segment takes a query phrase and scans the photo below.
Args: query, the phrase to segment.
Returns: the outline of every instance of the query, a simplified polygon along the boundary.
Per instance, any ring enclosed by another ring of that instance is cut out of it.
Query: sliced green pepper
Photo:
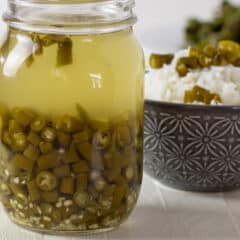
[[[26,135],[22,132],[15,132],[17,133],[13,133],[11,137],[11,146],[13,150],[18,151],[24,150],[27,145],[27,139]]]
[[[76,143],[82,143],[87,142],[90,138],[91,134],[90,136],[90,130],[86,129],[82,131],[73,135],[73,141]]]
[[[63,165],[59,167],[58,167],[53,170],[55,175],[58,177],[66,177],[71,175],[70,168],[70,166],[68,165]]]
[[[87,190],[88,184],[88,174],[80,174],[76,176],[76,188],[78,192],[79,190],[79,192]]]
[[[15,119],[11,119],[10,121],[9,119],[9,133],[20,132],[24,131],[23,130],[23,128],[20,123],[18,123]]]
[[[46,125],[46,120],[42,117],[39,117],[35,118],[33,122],[31,124],[31,129],[35,132],[40,132]]]
[[[33,161],[36,161],[39,156],[40,153],[39,152],[38,148],[34,146],[31,144],[29,144],[24,151],[23,154],[25,157]]]
[[[23,187],[17,184],[11,183],[10,182],[9,186],[12,191],[14,195],[17,199],[19,201],[24,205],[27,205],[29,201],[28,198],[28,197]]]
[[[87,162],[82,160],[82,161],[79,162],[73,165],[72,168],[73,172],[77,174],[84,173],[86,173],[90,171],[89,167]]]
[[[174,55],[170,54],[161,55],[159,54],[151,54],[150,59],[150,64],[151,68],[157,69],[161,68],[166,64],[170,64],[172,61],[174,57]]]
[[[105,188],[107,183],[106,182],[103,178],[98,178],[94,183],[94,188],[99,192],[103,191]]]
[[[37,201],[39,200],[41,196],[40,195],[40,190],[39,192],[38,187],[35,180],[32,181],[27,183],[28,192],[30,196],[30,199],[33,201]]]
[[[44,154],[48,153],[53,150],[53,144],[49,142],[40,142],[39,144],[39,148],[42,153]]]
[[[44,141],[48,142],[52,142],[56,139],[57,135],[56,130],[53,128],[49,127],[45,127],[42,131],[41,133],[41,137],[42,137]]]
[[[36,146],[38,146],[41,141],[41,137],[32,131],[28,134],[27,140],[33,145]]]
[[[33,119],[33,114],[26,110],[20,109],[21,108],[16,108],[12,110],[12,114],[16,121],[22,125],[22,126],[26,127],[30,124]]]
[[[66,147],[68,147],[70,145],[71,139],[71,135],[68,134],[63,132],[58,132],[57,135],[58,142],[59,142],[61,146]]]
[[[27,158],[20,154],[17,154],[13,155],[13,156],[11,160],[11,165],[12,163],[14,167],[15,166],[18,169],[24,170],[28,172],[29,173],[31,173],[33,169],[34,162],[31,160]]]
[[[56,178],[55,175],[50,172],[46,171],[43,171],[38,174],[36,178],[36,183],[39,189],[43,191],[50,192],[57,188],[58,183]]]
[[[72,52],[72,42],[70,38],[65,38],[64,41],[58,42],[57,60],[57,66],[66,66],[64,65],[72,64],[72,57],[73,59]]]
[[[89,201],[89,196],[86,192],[80,191],[79,191],[75,193],[74,196],[74,200],[77,205],[82,208],[86,207]]]
[[[61,158],[58,152],[56,151],[52,151],[50,152],[42,155],[38,158],[37,163],[38,161],[38,166],[39,170],[45,170],[58,167],[61,165]]]
[[[48,203],[44,203],[44,202],[40,204],[40,207],[43,215],[48,216],[52,216],[52,215],[54,209],[52,205]]]
[[[99,131],[96,133],[95,134],[93,138],[93,144],[95,148],[99,150],[103,150],[107,148],[110,145],[111,141],[111,135],[109,131]]]
[[[75,183],[73,178],[71,177],[64,177],[61,182],[60,188],[60,192],[66,194],[73,194],[74,192]]]
[[[4,194],[2,195],[7,196],[11,195],[11,192],[7,184],[3,183],[0,183],[0,194]]]
[[[75,143],[71,143],[69,148],[67,152],[64,153],[63,159],[64,163],[68,164],[71,163],[79,162],[80,160],[80,159],[76,150],[76,145]]]
[[[126,186],[127,185],[123,184],[118,186],[115,188],[114,196],[113,194],[112,206],[115,208],[119,207],[122,203],[126,192]]]
[[[41,196],[44,201],[48,203],[53,203],[57,202],[57,200],[59,196],[57,191],[55,190],[56,191],[49,192],[45,192],[45,191],[41,193]]]
[[[66,115],[62,118],[62,129],[64,132],[71,133],[75,133],[80,131],[83,130],[84,124],[83,126],[83,122],[80,119]]]
[[[88,161],[91,161],[92,157],[92,145],[90,143],[86,142],[87,143],[81,143],[76,145],[77,147],[77,149],[81,156]]]

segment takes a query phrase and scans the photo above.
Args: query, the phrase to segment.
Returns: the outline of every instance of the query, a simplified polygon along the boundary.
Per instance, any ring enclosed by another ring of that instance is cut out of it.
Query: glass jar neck
[[[134,0],[8,0],[8,10],[3,16],[4,20],[9,23],[12,27],[29,31],[34,31],[48,33],[80,34],[89,34],[104,33],[122,30],[131,26],[136,22],[136,16],[133,14]]]

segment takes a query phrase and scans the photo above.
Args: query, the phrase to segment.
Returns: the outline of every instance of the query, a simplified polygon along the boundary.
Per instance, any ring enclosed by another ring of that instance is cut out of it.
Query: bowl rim
[[[185,108],[191,110],[196,110],[200,109],[201,110],[205,109],[212,110],[239,110],[240,112],[240,105],[204,105],[190,104],[180,103],[176,103],[163,101],[159,101],[155,100],[146,99],[145,98],[144,103],[149,105],[158,106],[173,107],[178,107]]]

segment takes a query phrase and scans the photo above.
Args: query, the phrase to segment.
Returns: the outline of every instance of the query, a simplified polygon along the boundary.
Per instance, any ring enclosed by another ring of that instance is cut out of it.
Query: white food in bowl
[[[224,67],[213,66],[209,68],[205,68],[200,70],[195,70],[190,72],[184,77],[179,76],[176,70],[176,64],[178,59],[182,57],[188,56],[189,50],[182,50],[175,53],[174,59],[170,65],[164,65],[163,68],[156,70],[150,70],[150,71],[146,78],[145,85],[145,99],[159,101],[179,103],[184,103],[185,90],[191,90],[194,86],[198,86],[206,89],[213,93],[217,94],[221,97],[223,105],[240,105],[240,67],[235,67],[231,65],[223,66]],[[216,104],[214,101],[212,104]]]

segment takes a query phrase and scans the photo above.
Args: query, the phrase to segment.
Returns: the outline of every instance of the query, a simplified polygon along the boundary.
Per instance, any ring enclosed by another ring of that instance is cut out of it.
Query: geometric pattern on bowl
[[[145,164],[145,170],[151,175],[163,183],[175,188],[192,191],[199,191],[212,192],[232,190],[240,187],[240,108],[227,106],[208,106],[177,104],[166,103],[150,101],[145,101],[145,108],[144,145]]]

